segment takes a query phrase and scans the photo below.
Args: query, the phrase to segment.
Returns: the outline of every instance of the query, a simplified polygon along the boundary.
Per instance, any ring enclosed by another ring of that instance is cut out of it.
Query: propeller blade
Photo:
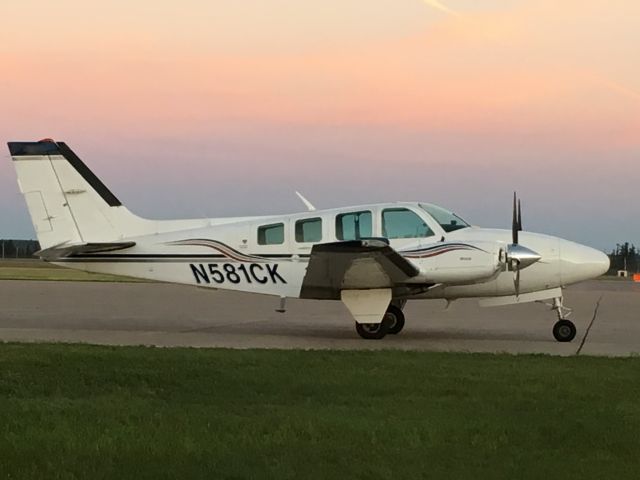
[[[521,201],[517,197],[517,192],[514,191],[513,202],[512,229],[512,244],[507,246],[505,257],[507,264],[513,272],[514,276],[515,297],[519,297],[520,289],[520,274],[521,270],[539,261],[542,257],[538,253],[528,248],[519,245],[519,232],[523,230],[522,223],[522,212]]]
[[[518,244],[518,227],[517,204],[517,199],[516,192],[514,192],[513,201],[513,205],[512,228],[512,243],[514,244]]]

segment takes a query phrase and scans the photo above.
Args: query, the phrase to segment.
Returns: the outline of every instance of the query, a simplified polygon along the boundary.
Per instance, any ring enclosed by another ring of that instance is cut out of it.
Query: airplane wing
[[[303,280],[300,298],[327,299],[340,299],[340,291],[345,290],[378,289],[388,289],[405,282],[419,273],[418,268],[412,263],[390,247],[386,239],[365,239],[361,240],[316,244],[312,249],[306,274]]]

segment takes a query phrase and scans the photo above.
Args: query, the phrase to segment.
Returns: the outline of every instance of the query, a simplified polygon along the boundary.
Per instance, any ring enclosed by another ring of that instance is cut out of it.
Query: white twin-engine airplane
[[[425,203],[397,203],[366,205],[318,211],[302,197],[309,211],[297,214],[193,220],[155,221],[133,216],[66,144],[47,139],[37,142],[12,142],[8,144],[18,177],[42,250],[37,254],[46,261],[76,269],[205,287],[279,296],[281,312],[287,297],[308,299],[341,300],[353,316],[357,333],[364,339],[377,339],[400,332],[404,325],[403,308],[407,300],[477,298],[484,307],[547,300],[558,316],[552,335],[560,342],[570,342],[576,335],[575,325],[566,318],[571,311],[562,304],[562,287],[599,276],[609,269],[609,258],[600,251],[559,238],[522,231],[520,205],[514,199],[512,231],[474,227],[444,208]]]

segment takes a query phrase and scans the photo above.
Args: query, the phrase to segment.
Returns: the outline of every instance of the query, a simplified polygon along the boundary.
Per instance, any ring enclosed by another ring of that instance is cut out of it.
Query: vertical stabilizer
[[[151,223],[130,213],[111,192],[75,154],[66,144],[47,140],[37,142],[10,142],[8,146],[16,169],[20,190],[25,197],[31,218],[42,249],[64,244],[117,241],[127,236],[144,234],[148,232]]]

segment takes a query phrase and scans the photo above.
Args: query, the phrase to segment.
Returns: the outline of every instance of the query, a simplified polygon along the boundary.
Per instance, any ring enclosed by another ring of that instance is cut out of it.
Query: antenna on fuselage
[[[314,205],[305,198],[302,194],[297,191],[295,191],[295,193],[300,199],[304,204],[308,210],[309,211],[316,211],[316,209]]]

